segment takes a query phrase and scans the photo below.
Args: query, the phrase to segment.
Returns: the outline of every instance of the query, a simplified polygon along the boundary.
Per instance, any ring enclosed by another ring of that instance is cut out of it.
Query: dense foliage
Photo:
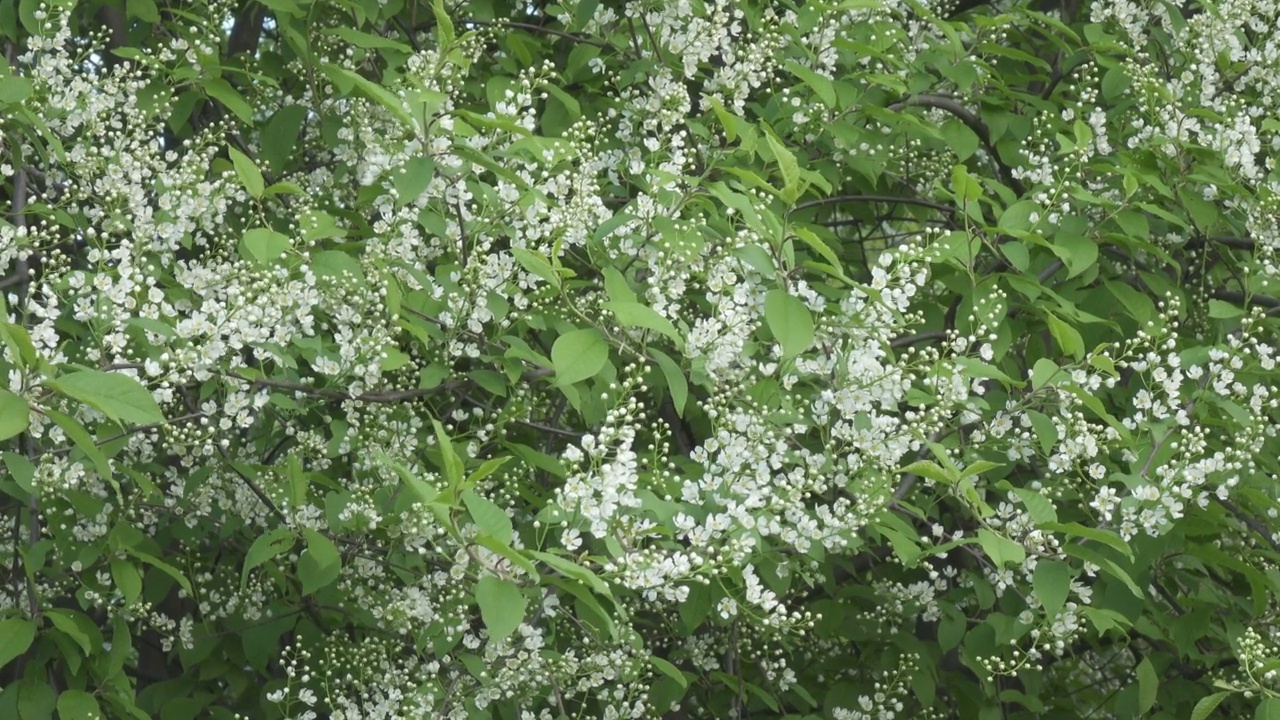
[[[0,718],[791,718],[1280,717],[1280,560],[1277,319],[1280,302],[1280,5],[1274,0],[1106,0],[1087,5],[883,0],[760,1],[258,0],[181,3],[164,0],[0,0],[0,199],[0,348]]]

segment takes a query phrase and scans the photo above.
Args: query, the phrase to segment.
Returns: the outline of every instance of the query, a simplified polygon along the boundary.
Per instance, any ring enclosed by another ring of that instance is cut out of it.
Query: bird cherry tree
[[[1116,0],[1097,4],[913,0],[561,0],[214,0],[6,0],[0,3],[0,199],[0,568],[0,718],[583,719],[588,718],[1280,718],[1280,576],[1277,310],[1280,306],[1280,5],[1273,0]]]

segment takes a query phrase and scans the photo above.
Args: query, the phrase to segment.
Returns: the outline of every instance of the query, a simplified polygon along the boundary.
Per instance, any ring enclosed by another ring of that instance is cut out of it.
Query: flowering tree
[[[1280,230],[1280,6],[1272,0],[1116,0],[1095,5],[867,0],[791,2],[276,0],[172,4],[153,0],[0,1],[0,176],[7,220],[0,221],[0,492],[0,718],[823,718],[1280,717],[1280,559],[1276,348]]]

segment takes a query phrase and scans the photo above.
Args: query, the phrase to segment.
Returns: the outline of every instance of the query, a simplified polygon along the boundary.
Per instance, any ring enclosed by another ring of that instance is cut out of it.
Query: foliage
[[[1280,717],[1280,598],[1275,288],[1280,237],[1280,6],[1271,1],[939,4],[914,0],[722,1],[259,0],[174,3],[152,0],[0,1],[2,164],[0,490],[0,718],[789,718]]]

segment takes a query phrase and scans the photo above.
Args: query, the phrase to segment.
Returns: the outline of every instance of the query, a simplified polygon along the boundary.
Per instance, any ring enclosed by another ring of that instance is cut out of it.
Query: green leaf
[[[1159,679],[1149,657],[1144,657],[1136,668],[1136,672],[1138,683],[1139,713],[1146,715],[1154,706],[1158,697]]]
[[[224,79],[214,78],[205,82],[204,89],[208,96],[216,100],[229,110],[240,120],[246,124],[253,124],[253,110],[240,93]]]
[[[821,75],[813,70],[794,61],[787,61],[784,67],[812,89],[826,107],[834,109],[839,105],[833,82],[826,77]]]
[[[397,205],[402,206],[414,203],[426,190],[435,176],[435,162],[429,155],[424,154],[410,159],[396,172],[393,178],[393,182],[397,195]]]
[[[343,88],[353,88],[366,98],[380,105],[410,129],[419,129],[416,122],[405,109],[403,101],[389,90],[351,70],[337,65],[325,63],[319,67],[344,94]]]
[[[482,619],[489,633],[490,638],[494,640],[503,640],[517,629],[524,619],[527,601],[516,584],[491,575],[485,575],[475,584],[475,596],[480,609]]]
[[[19,487],[30,494],[35,494],[35,488],[33,482],[36,470],[35,465],[23,455],[13,452],[7,452],[3,454],[3,464]]]
[[[1025,548],[1019,543],[985,528],[980,528],[977,533],[978,540],[984,551],[997,567],[1022,564],[1026,558]]]
[[[604,336],[597,330],[588,328],[568,332],[558,337],[552,347],[551,358],[556,374],[556,384],[566,386],[593,377],[603,369],[608,360],[609,348]]]
[[[142,576],[136,567],[129,561],[119,558],[113,558],[110,563],[110,570],[113,581],[124,597],[126,605],[130,605],[140,597],[142,589]]]
[[[64,395],[90,406],[117,422],[123,421],[141,425],[165,423],[164,416],[151,394],[138,380],[123,374],[89,370],[65,374],[45,383],[50,388]]]
[[[30,408],[25,399],[5,389],[0,389],[0,440],[5,440],[20,434],[28,428],[30,420]]]
[[[185,577],[178,569],[166,562],[147,553],[139,551],[132,547],[125,547],[124,550],[130,555],[159,570],[172,579],[189,595],[193,594],[192,588],[189,581]]]
[[[1010,490],[1022,501],[1033,521],[1039,525],[1046,523],[1052,523],[1057,521],[1057,513],[1052,501],[1041,492],[1022,488],[1014,488]]]
[[[4,668],[8,663],[26,652],[34,640],[36,633],[35,625],[31,621],[24,618],[9,618],[0,621],[0,669]]]
[[[1188,720],[1204,720],[1209,717],[1223,700],[1232,694],[1231,692],[1218,692],[1202,698],[1195,705]]]
[[[672,402],[678,416],[684,417],[685,408],[689,392],[688,383],[682,370],[670,357],[659,351],[650,349],[650,354],[657,363],[665,379]]]
[[[1046,358],[1040,358],[1034,364],[1032,369],[1031,378],[1032,386],[1033,390],[1037,390],[1047,384],[1050,380],[1059,375],[1061,369],[1053,360]]]
[[[74,610],[50,609],[45,612],[45,617],[49,619],[54,627],[76,643],[87,657],[94,652],[94,644],[85,628],[81,626],[81,620],[84,616]]]
[[[278,527],[259,536],[249,548],[244,558],[242,570],[241,589],[245,588],[251,571],[271,559],[287,552],[292,549],[296,541],[296,536],[293,530],[287,527]]]
[[[661,673],[674,680],[683,688],[688,688],[688,681],[683,672],[678,669],[675,665],[664,659],[656,656],[650,656],[649,660],[652,666]]]
[[[77,449],[81,451],[90,461],[101,477],[109,480],[112,476],[112,470],[109,462],[87,430],[75,419],[53,410],[46,408],[43,413],[55,422],[72,441]]]
[[[261,149],[258,157],[274,172],[278,174],[283,171],[287,164],[307,116],[307,110],[303,105],[289,104],[277,111],[264,126],[261,135]]]
[[[1045,609],[1046,618],[1051,620],[1059,614],[1064,606],[1069,594],[1072,572],[1068,565],[1060,561],[1045,559],[1038,559],[1033,576],[1033,587],[1037,596]]]
[[[965,161],[975,153],[980,143],[980,139],[967,125],[956,119],[950,119],[941,125],[940,130],[944,140],[956,155],[958,160]]]
[[[30,96],[33,90],[33,86],[29,79],[17,76],[0,77],[0,104],[9,105],[20,103]]]
[[[773,289],[766,294],[765,305],[765,320],[770,330],[781,347],[785,358],[796,357],[810,347],[814,340],[814,322],[810,312],[803,302],[780,289]]]
[[[1235,304],[1211,298],[1208,302],[1208,313],[1209,317],[1217,319],[1225,319],[1239,317],[1244,315],[1244,310]]]
[[[519,551],[512,548],[509,543],[500,540],[490,535],[482,534],[475,538],[475,543],[507,559],[514,565],[524,570],[532,579],[536,583],[542,581],[535,565]]]
[[[442,50],[451,47],[456,36],[453,24],[449,17],[442,0],[435,0],[432,4],[432,8],[437,27],[437,39],[438,45]]]
[[[104,716],[97,700],[93,695],[82,690],[65,690],[58,696],[56,708],[59,715],[59,720],[102,720]]]
[[[126,0],[126,15],[131,18],[136,18],[148,23],[154,23],[160,21],[160,15],[155,0]]]
[[[1053,239],[1052,250],[1063,262],[1069,271],[1068,279],[1078,276],[1096,263],[1099,253],[1097,244],[1089,238],[1079,235],[1074,235],[1064,231],[1056,234]]]
[[[434,433],[442,456],[442,467],[445,479],[449,486],[451,496],[463,482],[465,466],[454,448],[451,440],[442,424],[433,417],[432,422]]]
[[[542,551],[528,551],[530,556],[542,562],[563,575],[578,580],[595,592],[603,596],[612,598],[612,593],[609,585],[591,570],[565,558]]]
[[[234,147],[229,147],[228,151],[237,174],[242,184],[253,198],[258,199],[262,197],[264,189],[264,180],[261,172],[253,160]]]
[[[1280,699],[1272,697],[1265,697],[1260,702],[1255,712],[1255,720],[1280,720]]]
[[[527,271],[541,277],[555,287],[559,287],[562,282],[562,278],[546,257],[523,248],[513,247],[510,251],[518,263]]]
[[[800,193],[798,188],[800,173],[796,158],[781,140],[777,138],[774,132],[766,126],[765,137],[783,178],[783,190],[784,196],[789,202],[793,202]]]
[[[254,228],[245,232],[242,242],[245,258],[261,264],[267,264],[275,260],[293,247],[289,237],[268,228]]]
[[[1088,527],[1075,522],[1063,523],[1052,522],[1040,525],[1040,529],[1055,532],[1061,532],[1070,537],[1092,540],[1103,544],[1116,550],[1132,561],[1134,557],[1131,549],[1120,536],[1110,530]]]
[[[341,557],[334,543],[324,535],[309,528],[304,528],[303,533],[306,543],[306,548],[299,556],[297,563],[298,577],[302,585],[302,595],[310,595],[334,582],[339,577],[341,570]]]
[[[669,338],[679,347],[683,347],[683,339],[680,335],[671,321],[651,308],[638,302],[611,300],[603,303],[603,307],[613,313],[621,325],[625,327],[637,327],[656,331]]]
[[[1003,211],[998,221],[998,227],[1002,230],[1013,232],[1026,232],[1037,226],[1043,217],[1043,213],[1038,203],[1028,200],[1022,200],[1011,205]],[[1038,215],[1037,220],[1033,222],[1032,215]]]
[[[463,491],[461,498],[476,525],[481,532],[491,536],[505,544],[510,544],[513,531],[513,527],[510,518],[498,505],[471,490]]]

